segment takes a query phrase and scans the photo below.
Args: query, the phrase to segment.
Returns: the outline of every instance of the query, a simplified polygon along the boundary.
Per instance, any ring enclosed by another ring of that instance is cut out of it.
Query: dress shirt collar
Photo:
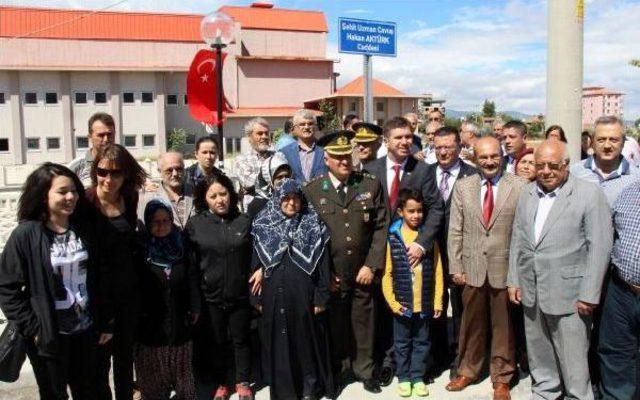
[[[342,182],[330,172],[328,172],[328,176],[331,182],[333,187],[337,190],[340,184],[343,184],[343,182]],[[345,180],[344,184],[346,187],[347,182]]]
[[[316,147],[316,143],[315,140],[309,148],[309,150],[304,149],[300,144],[300,142],[297,142],[299,152],[300,151],[309,153],[314,151]]]
[[[457,159],[455,164],[451,167],[447,169],[445,169],[449,172],[451,176],[457,176],[459,173],[461,168],[461,164],[460,159]],[[440,176],[445,170],[438,163],[437,170]]]
[[[397,164],[388,157],[390,156],[387,156],[386,159],[386,169],[389,170],[393,170],[393,167]],[[404,171],[406,165],[408,160],[408,156],[404,161],[405,162],[400,163],[401,169],[401,171]]]
[[[620,162],[618,167],[616,170],[605,176],[597,165],[597,164],[593,155],[588,157],[584,164],[585,168],[589,169],[595,173],[604,180],[612,179],[619,176],[630,174],[630,164],[621,154],[620,158]]]
[[[545,198],[549,198],[550,199],[554,198],[558,195],[559,191],[562,187],[564,184],[561,185],[552,191],[547,193],[537,184],[536,185],[536,192],[541,199]]]
[[[492,186],[496,187],[496,185],[497,187],[502,176],[502,174],[499,174],[491,179]],[[481,174],[480,173],[481,179],[480,184],[481,186],[485,186],[488,179],[486,178]]]

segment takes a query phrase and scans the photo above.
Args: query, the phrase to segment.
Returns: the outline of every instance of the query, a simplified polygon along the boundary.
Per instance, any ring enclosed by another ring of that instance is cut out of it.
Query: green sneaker
[[[417,382],[413,384],[413,394],[420,397],[425,397],[429,395],[429,391],[427,385],[423,382]]]
[[[404,397],[410,397],[412,393],[411,383],[409,382],[400,382],[398,385],[398,392],[399,396]]]

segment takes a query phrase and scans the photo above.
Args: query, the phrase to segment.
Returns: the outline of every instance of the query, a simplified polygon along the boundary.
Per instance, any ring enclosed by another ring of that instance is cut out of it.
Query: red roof
[[[0,37],[102,40],[187,42],[202,42],[199,28],[202,15],[99,11],[14,7],[0,7]],[[326,20],[322,12],[253,7],[235,7],[225,6],[220,9],[229,14],[246,29],[256,29],[321,32],[327,32]]]
[[[333,95],[342,96],[364,96],[364,77],[360,76],[337,90]],[[407,96],[405,93],[391,86],[386,83],[374,78],[373,80],[373,97]]]
[[[235,109],[227,114],[227,118],[235,118],[260,116],[265,117],[291,117],[294,113],[303,107],[297,106],[292,106],[290,107],[257,107],[253,108],[247,107],[239,108]],[[322,115],[321,111],[311,110],[317,115]]]
[[[321,32],[328,32],[326,20],[323,12],[315,11],[306,11],[259,7],[246,7],[224,6],[219,9],[228,14],[240,23],[241,27],[247,29],[279,30],[292,31]]]

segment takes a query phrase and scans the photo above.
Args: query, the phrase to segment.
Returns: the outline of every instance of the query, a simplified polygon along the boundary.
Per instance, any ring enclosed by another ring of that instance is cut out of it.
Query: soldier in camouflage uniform
[[[386,202],[382,187],[378,179],[372,175],[354,171],[352,159],[353,147],[350,142],[354,136],[353,131],[339,131],[327,135],[319,140],[318,145],[325,148],[324,161],[330,171],[308,182],[304,188],[305,197],[311,202],[330,231],[331,239],[329,248],[332,261],[332,295],[328,310],[334,372],[343,374],[349,370],[349,363],[357,378],[363,381],[365,390],[376,394],[382,390],[373,375],[374,366],[373,351],[375,324],[375,310],[373,292],[376,288],[372,284],[376,274],[380,276],[385,264],[386,237],[389,221]]]

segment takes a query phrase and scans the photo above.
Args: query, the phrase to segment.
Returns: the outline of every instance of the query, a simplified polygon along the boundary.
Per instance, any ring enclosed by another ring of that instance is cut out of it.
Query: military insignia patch
[[[357,201],[361,201],[368,200],[372,198],[372,196],[371,192],[365,192],[357,195],[355,199]]]

